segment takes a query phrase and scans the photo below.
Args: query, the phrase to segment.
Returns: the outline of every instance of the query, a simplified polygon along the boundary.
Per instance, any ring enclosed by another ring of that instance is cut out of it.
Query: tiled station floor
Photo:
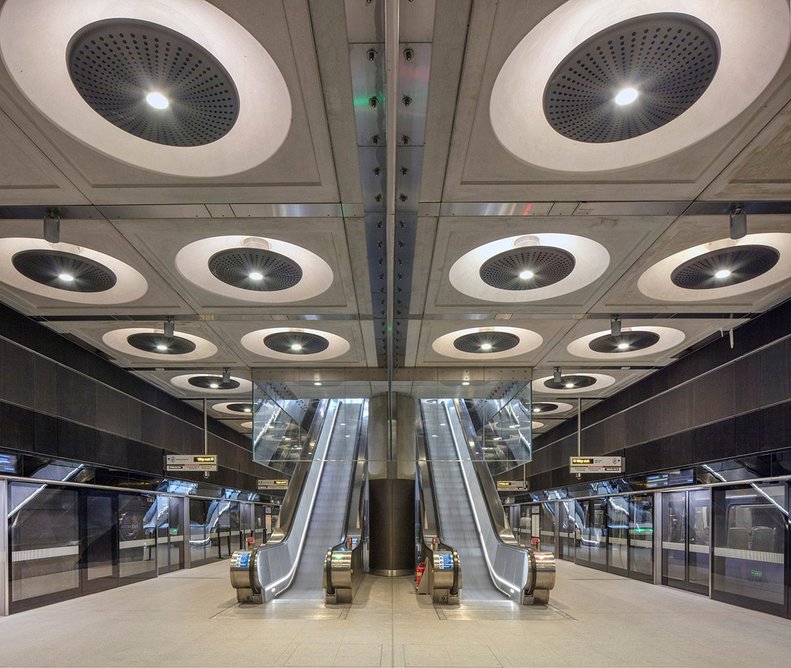
[[[507,601],[479,602],[454,608],[434,608],[426,597],[414,595],[410,578],[367,577],[354,606],[326,607],[322,602],[280,600],[262,606],[238,605],[229,583],[228,562],[217,563],[0,619],[0,666],[415,666],[786,666],[791,662],[791,621],[720,603],[693,594],[634,581],[562,562],[558,563],[558,581],[549,607],[517,607]]]

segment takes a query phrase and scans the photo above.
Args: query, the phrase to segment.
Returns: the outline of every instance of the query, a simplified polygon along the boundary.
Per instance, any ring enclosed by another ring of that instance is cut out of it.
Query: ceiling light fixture
[[[303,347],[300,343],[295,343],[291,344],[290,349],[295,352],[297,352],[301,351]]]
[[[320,386],[323,384],[319,381],[314,381],[314,386]]]
[[[639,95],[639,91],[633,87],[625,87],[618,91],[614,98],[615,105],[624,106],[630,105],[638,99]]]
[[[491,351],[493,347],[491,343],[482,343],[480,346],[480,350],[486,352]]]
[[[717,271],[716,271],[714,275],[714,278],[720,280],[724,279],[730,276],[732,272],[728,269],[721,269]]]
[[[732,208],[730,215],[730,238],[736,240],[745,237],[747,233],[747,215],[744,206],[739,203]]]
[[[264,277],[262,273],[257,271],[253,271],[248,274],[248,278],[251,280],[255,281],[259,281],[263,279]]]
[[[219,389],[219,384],[215,382],[213,382],[209,384],[210,389]]]
[[[223,369],[222,379],[222,383],[225,384],[229,383],[231,379],[230,373],[230,369],[227,367]]]
[[[175,333],[175,324],[171,317],[164,322],[163,329],[164,336],[169,337],[169,338],[174,337]]]
[[[462,385],[464,386],[468,386],[470,385],[470,381],[464,380],[466,381],[462,381]]]
[[[156,350],[160,352],[165,352],[168,350],[168,346],[166,344],[162,343],[158,343],[157,345],[156,343]]]
[[[153,108],[159,110],[163,110],[169,107],[169,101],[167,97],[160,92],[156,91],[150,91],[145,98],[146,102]]]
[[[627,342],[619,342],[617,345],[617,349],[621,351],[625,351],[629,349],[631,345]]]
[[[574,388],[575,386],[576,385],[572,382],[566,382],[565,384],[565,388],[570,389]]]
[[[59,274],[58,275],[58,279],[64,282],[70,282],[74,281],[74,277],[70,274],[66,273],[61,273]]]
[[[522,270],[518,275],[519,279],[524,280],[528,280],[533,279],[535,275],[533,271],[529,270]]]
[[[611,336],[616,337],[620,336],[622,331],[621,324],[621,318],[617,315],[612,316],[610,324],[611,324],[610,330]]]
[[[57,209],[48,209],[45,217],[43,221],[43,237],[47,242],[55,244],[60,242],[60,218]]]
[[[560,367],[554,367],[553,372],[553,379],[554,383],[559,384],[562,382],[562,376]]]
[[[536,406],[532,408],[532,411],[535,413],[539,413],[541,412],[541,408],[537,406]]]
[[[246,413],[250,413],[252,412],[251,408],[247,407],[245,407],[244,409],[243,407],[243,412]]]

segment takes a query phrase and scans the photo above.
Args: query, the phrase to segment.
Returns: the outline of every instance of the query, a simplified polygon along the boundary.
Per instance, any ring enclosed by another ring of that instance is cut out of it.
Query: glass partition
[[[654,542],[654,499],[653,494],[636,494],[628,497],[629,507],[629,576],[648,581],[653,581],[654,562],[653,558]]]

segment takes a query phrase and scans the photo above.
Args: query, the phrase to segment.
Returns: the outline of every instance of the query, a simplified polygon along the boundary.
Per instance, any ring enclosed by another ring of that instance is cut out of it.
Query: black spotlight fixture
[[[232,390],[240,387],[240,382],[229,378],[226,381],[223,377],[215,375],[197,375],[189,378],[187,382],[192,386],[203,389],[218,390]]]
[[[548,286],[565,279],[574,270],[576,262],[572,254],[564,249],[555,247],[538,245],[513,248],[489,258],[480,267],[479,274],[482,281],[491,286],[499,289],[519,291],[536,289]]]
[[[290,258],[271,250],[251,247],[240,247],[220,251],[211,256],[208,261],[209,270],[219,280],[229,285],[250,291],[276,291],[291,288],[302,280],[303,272],[299,264]]]
[[[455,339],[453,343],[454,347],[461,352],[483,354],[488,354],[506,351],[518,346],[520,340],[518,336],[507,332],[493,331],[483,331],[463,335]]]
[[[57,209],[48,209],[45,217],[43,221],[43,236],[46,241],[53,244],[56,244],[60,242],[60,217]]]
[[[611,318],[610,325],[610,335],[613,337],[617,337],[621,335],[622,327],[621,320],[620,316],[616,315]]]
[[[29,249],[18,252],[12,256],[11,261],[16,270],[32,281],[55,288],[77,292],[101,292],[113,288],[118,280],[115,273],[105,265],[77,254],[51,249]]]
[[[307,355],[320,353],[329,347],[329,341],[325,338],[321,336],[304,332],[278,332],[264,337],[264,345],[269,348],[278,352],[283,353],[297,355]]]
[[[780,254],[774,247],[755,244],[743,244],[730,246],[696,256],[675,268],[671,273],[671,281],[678,287],[695,290],[713,289],[736,284],[755,278],[771,270],[779,262]]]
[[[615,336],[609,333],[595,338],[589,342],[588,346],[593,352],[609,354],[634,352],[648,348],[656,344],[660,340],[660,336],[654,332],[650,331],[637,331],[631,330]]]
[[[739,203],[732,208],[730,215],[730,238],[734,240],[740,239],[746,236],[747,232],[747,215],[744,206]]]
[[[167,355],[181,355],[193,352],[196,348],[196,344],[188,339],[183,337],[152,332],[139,332],[128,336],[127,341],[132,347],[146,352]]]
[[[554,367],[553,372],[553,380],[555,384],[561,384],[562,380],[562,376],[560,367]]]

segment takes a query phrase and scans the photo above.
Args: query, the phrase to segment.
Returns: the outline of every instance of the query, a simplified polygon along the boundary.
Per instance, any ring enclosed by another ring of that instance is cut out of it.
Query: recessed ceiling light
[[[480,346],[480,350],[485,351],[490,351],[493,347],[491,343],[482,343]]]
[[[565,384],[565,388],[570,389],[575,387],[573,386],[575,386],[573,382],[566,382]]]
[[[169,101],[167,97],[161,93],[157,91],[152,91],[147,94],[145,99],[148,104],[153,108],[159,110],[165,109],[169,107]]]
[[[636,101],[639,96],[638,90],[633,87],[627,87],[620,90],[616,95],[614,101],[617,105],[622,106],[629,105]]]
[[[243,412],[247,413],[251,413],[251,409],[249,407],[245,407],[244,409],[243,407]]]
[[[627,350],[630,348],[630,344],[626,342],[621,342],[617,344],[617,349],[623,351]]]
[[[533,407],[532,411],[536,413],[537,413],[541,412],[541,408],[536,406],[537,407]]]
[[[210,383],[209,387],[212,389],[219,389],[219,384],[215,382],[211,383]]]
[[[290,347],[291,350],[297,352],[302,350],[302,345],[298,343],[292,343]]]
[[[70,274],[66,273],[61,273],[59,274],[58,275],[58,279],[65,282],[70,282],[74,280],[74,276]]]
[[[730,276],[732,272],[728,269],[722,269],[717,271],[714,275],[715,279],[721,280],[726,278]]]
[[[257,271],[253,271],[248,274],[248,278],[251,280],[258,281],[263,279],[263,275],[262,273]]]
[[[524,270],[519,273],[518,276],[521,280],[527,280],[532,279],[535,275],[533,271],[529,270]]]
[[[462,381],[462,385],[465,386],[469,386],[470,384],[470,382],[468,381]]]
[[[319,381],[314,381],[314,386],[320,386],[323,384]]]
[[[164,343],[160,343],[156,345],[156,350],[161,352],[165,352],[168,350],[168,346]]]

